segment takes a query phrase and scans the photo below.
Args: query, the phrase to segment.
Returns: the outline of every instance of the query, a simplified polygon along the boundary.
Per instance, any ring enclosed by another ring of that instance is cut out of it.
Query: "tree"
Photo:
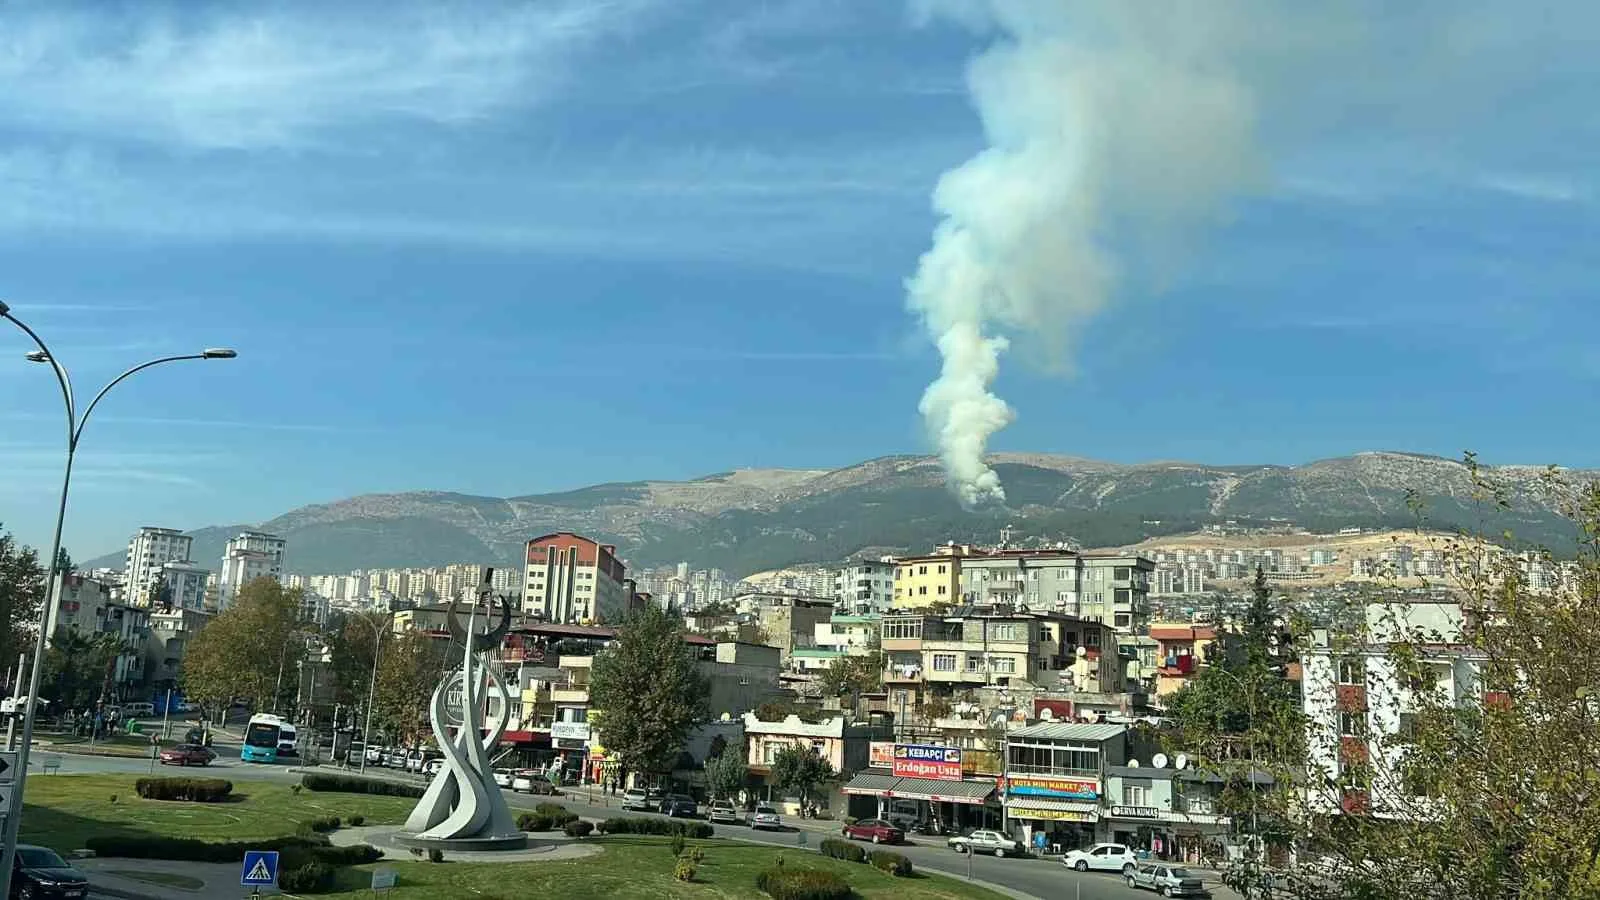
[[[285,689],[290,700],[295,694],[297,664],[306,656],[305,626],[301,621],[302,602],[299,589],[284,589],[275,578],[262,577],[243,586],[227,609],[221,612],[193,638],[184,657],[182,681],[186,695],[220,704],[224,709],[232,697],[252,697],[258,710],[279,709],[283,704]]]
[[[382,645],[372,712],[373,726],[408,745],[420,743],[431,732],[428,707],[434,690],[453,666],[454,652],[461,648],[447,640],[417,631],[407,631],[391,640],[386,637]]]
[[[708,787],[713,798],[734,798],[747,783],[748,771],[744,747],[727,747],[719,754],[711,756],[705,763],[705,775]]]
[[[699,666],[697,652],[686,642],[682,622],[650,603],[630,614],[619,626],[614,642],[594,657],[590,685],[590,700],[597,714],[601,742],[617,758],[623,771],[668,772],[689,731],[706,721],[708,683]]]
[[[924,700],[919,707],[919,711],[923,719],[930,722],[940,719],[949,718],[953,713],[953,705],[947,697],[932,696]]]
[[[116,636],[109,634],[86,634],[74,628],[57,633],[47,651],[41,683],[41,695],[49,697],[63,709],[91,709],[96,702],[107,698],[107,690],[117,659],[125,649]]]
[[[20,651],[33,647],[39,615],[45,595],[45,577],[36,552],[30,548],[18,545],[9,533],[0,530],[0,660],[15,660]]]
[[[809,747],[801,744],[794,744],[780,749],[774,758],[771,769],[772,782],[788,794],[800,797],[801,805],[805,806],[817,787],[835,777],[835,772],[830,762]]]
[[[849,656],[834,660],[832,665],[825,669],[820,678],[820,684],[825,695],[842,696],[846,694],[856,695],[880,690],[883,660],[881,652],[873,651],[863,656]]]
[[[335,612],[330,615],[324,634],[330,661],[330,674],[333,685],[334,702],[353,709],[364,709],[371,684],[375,647],[387,648],[392,637],[392,630],[387,616],[375,613],[349,613]]]
[[[72,559],[65,547],[60,547],[58,550],[56,572],[59,574],[71,574],[76,568]]]

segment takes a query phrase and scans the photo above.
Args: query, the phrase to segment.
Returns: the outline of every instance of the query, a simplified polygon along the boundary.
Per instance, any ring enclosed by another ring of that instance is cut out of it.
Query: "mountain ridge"
[[[437,490],[367,494],[300,507],[253,526],[214,526],[197,530],[194,555],[201,564],[220,559],[224,541],[242,527],[255,527],[287,538],[287,570],[311,574],[375,567],[436,565],[451,562],[513,563],[526,540],[549,531],[572,530],[614,544],[633,568],[683,561],[740,574],[804,562],[828,562],[848,557],[864,548],[922,550],[944,540],[994,541],[1004,526],[1041,541],[1070,540],[1089,546],[1117,546],[1231,520],[1249,523],[1289,522],[1323,532],[1351,526],[1394,526],[1414,523],[1413,501],[1422,500],[1431,526],[1497,533],[1509,528],[1521,539],[1558,546],[1572,540],[1551,498],[1540,498],[1545,467],[1518,465],[1481,468],[1507,484],[1517,501],[1505,509],[1478,506],[1468,466],[1461,461],[1399,451],[1366,451],[1297,465],[1265,464],[1215,465],[1177,461],[1118,463],[1071,456],[1019,452],[991,454],[989,461],[1007,486],[1007,505],[964,510],[947,489],[936,457],[907,455],[882,456],[838,469],[745,468],[678,481],[648,479],[599,483],[570,490],[500,498]],[[1600,477],[1595,470],[1565,470],[1575,482]],[[85,563],[119,565],[119,553]]]

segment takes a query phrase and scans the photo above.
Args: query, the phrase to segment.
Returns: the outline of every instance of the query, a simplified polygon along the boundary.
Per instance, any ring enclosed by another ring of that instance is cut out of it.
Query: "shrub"
[[[213,778],[171,778],[165,777],[151,778],[138,778],[135,784],[136,793],[144,799],[170,801],[223,802],[231,793],[233,786],[229,781]]]
[[[696,874],[696,866],[687,860],[679,860],[676,865],[673,873],[676,880],[683,882],[692,882]]]
[[[364,816],[359,814],[346,817],[345,821],[347,825],[354,827],[358,827],[364,824]]]
[[[883,850],[871,852],[870,857],[871,864],[879,870],[898,877],[909,877],[912,873],[912,863],[907,857],[898,852]]]
[[[688,857],[691,862],[697,865],[701,864],[705,858],[705,853],[701,848],[697,847],[689,851]]]
[[[445,859],[443,851],[437,848],[430,848],[427,853],[429,861],[432,863],[442,863]]]
[[[850,886],[840,877],[830,872],[779,867],[774,867],[763,871],[757,876],[756,885],[759,890],[778,900],[847,900],[853,895]]]
[[[818,848],[821,855],[850,862],[863,862],[867,857],[867,852],[861,847],[849,841],[833,838],[823,839]]]
[[[671,849],[674,857],[682,856],[685,848],[685,840],[682,833],[673,835],[669,843]]]
[[[548,802],[541,802],[534,807],[534,811],[552,818],[556,818],[570,814],[564,805]]]
[[[419,798],[423,795],[425,788],[414,785],[377,779],[367,779],[353,776],[330,774],[308,774],[303,776],[301,783],[306,789],[315,792],[331,792],[354,793]]]
[[[129,837],[117,835],[104,835],[87,838],[86,847],[100,857],[111,857],[176,860],[199,862],[239,862],[243,860],[245,852],[252,849],[275,850],[283,853],[314,852],[313,848],[326,848],[327,840],[321,837],[290,837],[262,840],[222,842],[210,842],[193,839],[152,836]]]
[[[549,817],[535,813],[523,813],[518,815],[516,822],[517,827],[520,831],[531,832],[538,832],[551,830],[553,825]]]
[[[338,816],[314,819],[307,823],[311,831],[318,833],[326,833],[339,829],[341,822]]]
[[[118,794],[112,793],[109,798],[111,804],[116,804],[118,801]]]
[[[599,827],[604,834],[630,834],[670,836],[679,833],[687,838],[702,839],[714,837],[714,830],[710,824],[703,822],[638,818],[614,818],[605,820]]]
[[[318,862],[312,862],[290,869],[286,869],[279,874],[279,886],[282,891],[294,893],[319,893],[332,888],[334,880],[334,870],[328,865]]]
[[[300,784],[295,784],[291,786],[291,793],[297,796],[302,792],[303,786]]]
[[[594,826],[590,823],[580,819],[568,823],[564,826],[563,831],[567,836],[580,839],[586,837],[594,830]]]
[[[326,846],[309,848],[310,859],[331,866],[349,866],[366,864],[378,861],[382,858],[382,851],[364,843],[342,847]]]

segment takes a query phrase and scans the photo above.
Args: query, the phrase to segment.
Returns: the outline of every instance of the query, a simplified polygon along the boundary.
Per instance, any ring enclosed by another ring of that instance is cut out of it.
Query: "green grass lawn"
[[[86,737],[62,736],[51,739],[50,749],[56,749],[70,753],[84,755],[94,755],[149,759],[152,753],[148,735],[132,735],[120,734],[107,739],[96,739],[92,745]],[[165,748],[178,745],[178,740],[167,739],[160,742],[159,746]]]
[[[788,867],[823,869],[840,873],[861,897],[885,900],[966,900],[1002,900],[1002,895],[941,876],[918,874],[911,878],[894,878],[869,866],[824,858],[808,850],[771,848],[729,841],[690,841],[687,846],[703,848],[706,856],[693,883],[680,883],[672,877],[674,862],[666,837],[620,836],[593,839],[589,842],[604,848],[602,853],[578,860],[498,864],[463,863],[387,862],[341,870],[343,892],[321,896],[352,898],[368,896],[372,869],[393,866],[399,876],[392,900],[435,900],[558,897],[568,900],[625,900],[657,898],[744,898],[765,896],[755,889],[755,876],[782,855]]]
[[[415,803],[413,799],[341,793],[292,792],[287,783],[235,779],[232,803],[197,803],[140,799],[133,788],[138,775],[41,775],[28,778],[21,828],[22,839],[64,852],[84,847],[87,837],[114,834],[184,837],[219,841],[292,835],[300,823],[323,817],[364,815],[368,824],[399,824]],[[157,775],[207,777],[214,774],[201,769],[158,771]]]

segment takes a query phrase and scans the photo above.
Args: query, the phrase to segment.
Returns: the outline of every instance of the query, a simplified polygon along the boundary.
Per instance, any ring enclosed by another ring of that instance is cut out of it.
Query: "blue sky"
[[[0,297],[48,339],[86,393],[133,361],[208,345],[236,346],[240,359],[146,372],[107,399],[85,437],[66,537],[80,557],[115,549],[140,523],[188,527],[268,518],[296,506],[367,492],[436,489],[511,496],[610,480],[687,477],[740,467],[826,467],[930,448],[916,403],[940,364],[904,294],[937,220],[930,198],[939,176],[986,146],[963,69],[996,35],[892,0],[547,0],[524,4],[8,4],[0,7]],[[1032,367],[1026,341],[1006,357],[995,389],[1018,414],[991,447],[1127,460],[1294,463],[1373,448],[1455,455],[1469,447],[1491,461],[1600,466],[1596,277],[1597,15],[1578,2],[1447,4],[1429,1],[1369,23],[1379,36],[1353,64],[1316,71],[1260,109],[1264,176],[1173,254],[1110,244],[1125,273],[1113,301],[1082,325],[1065,374]],[[0,521],[27,543],[46,543],[59,474],[58,400],[45,371],[22,362],[23,335],[0,332]]]

